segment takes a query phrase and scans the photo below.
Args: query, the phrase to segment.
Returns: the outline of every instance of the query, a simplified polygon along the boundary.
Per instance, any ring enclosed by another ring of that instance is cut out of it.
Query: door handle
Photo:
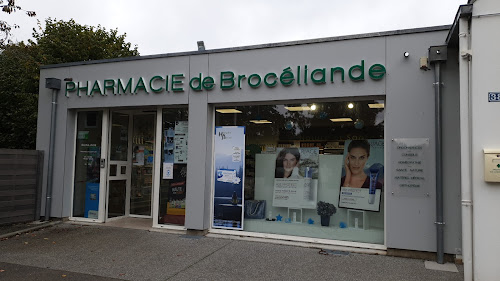
[[[105,168],[105,164],[106,162],[104,158],[101,158],[100,161],[100,168]]]

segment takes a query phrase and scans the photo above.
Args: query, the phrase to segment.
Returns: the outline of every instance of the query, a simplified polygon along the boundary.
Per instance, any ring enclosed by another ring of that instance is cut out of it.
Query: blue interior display
[[[85,210],[84,217],[87,218],[97,219],[98,217],[99,199],[99,183],[93,183],[87,182],[86,185],[85,206]]]

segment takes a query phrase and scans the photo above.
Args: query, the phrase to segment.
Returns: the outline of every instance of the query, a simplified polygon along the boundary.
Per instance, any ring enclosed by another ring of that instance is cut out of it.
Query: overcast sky
[[[0,16],[11,24],[16,23],[22,27],[13,31],[13,41],[24,41],[31,38],[32,29],[37,27],[37,20],[43,23],[47,17],[65,20],[74,19],[77,23],[92,26],[100,25],[108,29],[118,28],[120,34],[127,33],[127,41],[137,45],[141,55],[147,55],[197,50],[197,41],[204,40],[207,49],[212,49],[308,39],[421,27],[452,24],[459,5],[466,4],[467,0],[352,0],[309,1],[289,0],[249,0],[245,1],[229,0],[196,1],[192,0],[162,1],[158,0],[88,0],[82,1],[64,0],[17,0],[16,3],[26,10],[34,10],[37,14],[37,18],[30,18],[20,12],[9,15],[1,12]]]

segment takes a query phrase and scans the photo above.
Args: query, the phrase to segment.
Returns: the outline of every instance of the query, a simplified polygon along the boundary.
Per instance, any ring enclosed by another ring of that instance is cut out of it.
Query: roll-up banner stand
[[[214,170],[215,174],[214,193],[214,209],[212,225],[213,228],[218,228],[238,230],[243,230],[244,200],[243,196],[244,192],[245,156],[245,126],[223,126],[215,128],[214,159]]]

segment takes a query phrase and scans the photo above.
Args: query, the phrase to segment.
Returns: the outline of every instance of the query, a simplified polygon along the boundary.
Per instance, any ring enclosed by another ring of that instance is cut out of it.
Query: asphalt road
[[[459,273],[437,271],[426,269],[423,260],[351,253],[339,253],[331,251],[321,252],[317,249],[257,242],[163,233],[95,225],[88,226],[63,223],[47,228],[0,241],[0,280],[187,280],[368,280],[372,281],[381,280],[463,280],[463,268],[459,265]]]

